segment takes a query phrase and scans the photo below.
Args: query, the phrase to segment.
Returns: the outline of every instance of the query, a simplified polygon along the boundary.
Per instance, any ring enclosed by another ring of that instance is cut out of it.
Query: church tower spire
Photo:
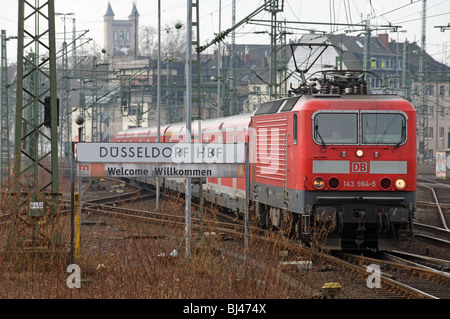
[[[108,0],[108,5],[106,13],[105,13],[104,17],[112,17],[110,16],[114,17],[115,15],[113,10],[112,9],[110,2]]]

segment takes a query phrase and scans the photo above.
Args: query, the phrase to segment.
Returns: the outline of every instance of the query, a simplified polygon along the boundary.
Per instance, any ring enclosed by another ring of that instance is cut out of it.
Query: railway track
[[[438,245],[450,247],[450,230],[449,226],[450,216],[450,204],[447,203],[450,201],[450,185],[447,183],[438,181],[428,178],[421,177],[417,187],[428,191],[429,196],[428,197],[433,199],[433,202],[425,201],[417,201],[417,207],[429,212],[423,222],[414,222],[415,236],[428,241],[433,241]]]
[[[116,194],[112,196],[95,199],[91,199],[84,202],[83,205],[85,204],[90,205],[95,204],[110,205],[114,206],[128,203],[140,200],[140,201],[156,198],[156,193],[148,190],[137,190],[132,192],[120,194]]]
[[[402,258],[386,252],[378,253],[376,258],[365,255],[361,255],[339,252],[338,256],[356,267],[361,267],[361,271],[366,271],[367,277],[367,267],[372,264],[378,265],[381,269],[381,288],[404,297],[418,299],[450,299],[450,274],[406,259],[406,255]],[[439,261],[448,267],[450,261]],[[421,258],[416,255],[415,258]]]
[[[390,291],[391,297],[395,296],[403,298],[427,298],[431,299],[444,298],[450,298],[449,288],[450,286],[450,275],[441,272],[441,274],[415,266],[408,264],[401,265],[400,263],[388,262],[381,260],[370,259],[367,257],[353,256],[353,262],[349,262],[350,257],[340,258],[325,253],[315,252],[311,252],[312,255],[334,265],[338,268],[358,277],[365,279],[368,277],[367,268],[367,262],[380,264],[384,267],[384,271],[382,275],[382,291]],[[122,218],[138,219],[140,222],[163,223],[170,226],[183,228],[185,225],[184,216],[154,211],[125,208],[117,206],[113,208],[109,205],[93,203],[87,203],[84,209],[92,214],[99,214],[112,216]],[[199,230],[201,226],[204,231],[213,231],[222,235],[242,238],[244,235],[244,229],[242,224],[234,222],[225,222],[214,219],[205,218],[200,226],[201,219],[193,217],[192,220],[192,227],[194,231]],[[277,239],[272,236],[267,236],[268,231],[256,233],[252,231],[251,234],[252,238],[260,241],[271,242]],[[290,241],[286,246],[293,251],[298,250],[299,244],[297,241]],[[395,275],[386,273],[386,264],[391,269],[396,271]],[[441,285],[434,282],[444,282],[443,289]],[[401,279],[396,280],[401,274]]]
[[[419,223],[414,223],[414,236],[426,240],[431,241],[441,246],[446,247],[450,247],[450,232],[444,229],[437,227],[425,224]]]
[[[443,194],[438,189],[448,185],[443,184],[439,185],[435,184],[429,184],[421,183],[417,186],[428,189],[431,193],[434,202],[430,203],[425,202],[419,202],[419,205],[430,206],[434,206],[437,210],[437,212],[440,224],[440,227],[450,232],[448,225],[448,218],[449,218],[448,214],[447,209],[450,205],[446,205],[442,204],[438,197],[438,192],[442,196]],[[450,186],[446,191],[450,193]]]
[[[384,254],[390,257],[399,260],[404,263],[414,266],[418,265],[445,272],[450,272],[450,261],[438,258],[436,258],[415,254],[398,251],[391,251]]]
[[[136,194],[124,194],[120,196],[113,196],[107,199],[92,200],[88,202],[83,203],[82,212],[93,214],[107,215],[122,218],[138,219],[143,222],[147,222],[165,224],[172,226],[185,227],[185,216],[175,212],[167,213],[160,210],[144,210],[122,207],[119,205],[125,201],[140,199],[144,200],[156,196],[152,191],[142,196],[136,198]],[[212,213],[210,209],[205,209],[205,214],[204,218],[196,217],[192,217],[191,222],[194,231],[202,228],[207,231],[212,230],[238,236],[244,233],[244,225],[239,222],[230,222],[220,221],[217,219],[216,212]]]

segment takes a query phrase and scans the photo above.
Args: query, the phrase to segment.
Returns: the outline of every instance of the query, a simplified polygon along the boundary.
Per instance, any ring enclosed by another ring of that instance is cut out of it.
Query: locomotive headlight
[[[395,188],[398,190],[402,190],[406,188],[406,181],[404,179],[400,178],[395,181]]]
[[[364,155],[364,151],[360,149],[359,148],[356,152],[356,156],[359,157],[365,156]]]
[[[317,189],[322,189],[324,187],[325,183],[323,179],[324,178],[318,177],[313,180],[313,186]]]

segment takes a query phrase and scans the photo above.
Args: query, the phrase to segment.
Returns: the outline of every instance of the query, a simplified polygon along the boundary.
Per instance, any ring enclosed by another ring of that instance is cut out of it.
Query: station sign
[[[138,177],[142,178],[151,177],[161,177],[184,178],[189,176],[198,178],[221,177],[234,178],[245,177],[245,164],[194,164],[168,164],[152,163],[148,164],[130,163],[77,163],[77,175],[80,177],[126,177],[131,178]]]
[[[228,144],[220,143],[95,143],[83,142],[77,144],[77,162],[96,163],[198,163],[232,164],[245,163],[245,143]]]

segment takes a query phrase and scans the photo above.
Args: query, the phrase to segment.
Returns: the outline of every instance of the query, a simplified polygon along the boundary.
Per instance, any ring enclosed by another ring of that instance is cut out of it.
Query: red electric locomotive
[[[336,250],[371,247],[381,250],[394,248],[400,243],[408,240],[412,234],[412,218],[415,210],[416,194],[416,111],[409,102],[395,95],[368,95],[363,72],[349,71],[324,71],[321,78],[292,91],[295,96],[264,103],[252,114],[201,121],[202,141],[232,143],[250,141],[250,198],[253,203],[254,213],[262,227],[285,227],[306,240],[318,239],[322,247]],[[242,214],[245,208],[245,178],[209,178],[203,187],[205,199]],[[156,128],[129,129],[116,135],[114,141],[155,142]],[[184,142],[185,124],[172,124],[161,128],[161,142]],[[166,179],[165,187],[181,190],[183,181]],[[199,141],[198,126],[195,121],[192,125],[194,143]]]
[[[320,239],[324,247],[332,249],[371,247],[382,250],[394,248],[398,243],[408,240],[412,234],[412,219],[415,209],[416,177],[416,112],[411,104],[397,95],[364,95],[364,78],[351,72],[323,72],[324,78],[320,80],[320,89],[303,89],[306,94],[282,101],[276,101],[256,111],[252,119],[252,127],[257,137],[262,139],[256,141],[256,159],[251,174],[256,210],[268,224],[282,225],[283,220],[292,221],[298,235],[313,237],[324,230],[320,227],[327,224],[327,235]],[[348,90],[355,88],[358,82],[358,92]]]

